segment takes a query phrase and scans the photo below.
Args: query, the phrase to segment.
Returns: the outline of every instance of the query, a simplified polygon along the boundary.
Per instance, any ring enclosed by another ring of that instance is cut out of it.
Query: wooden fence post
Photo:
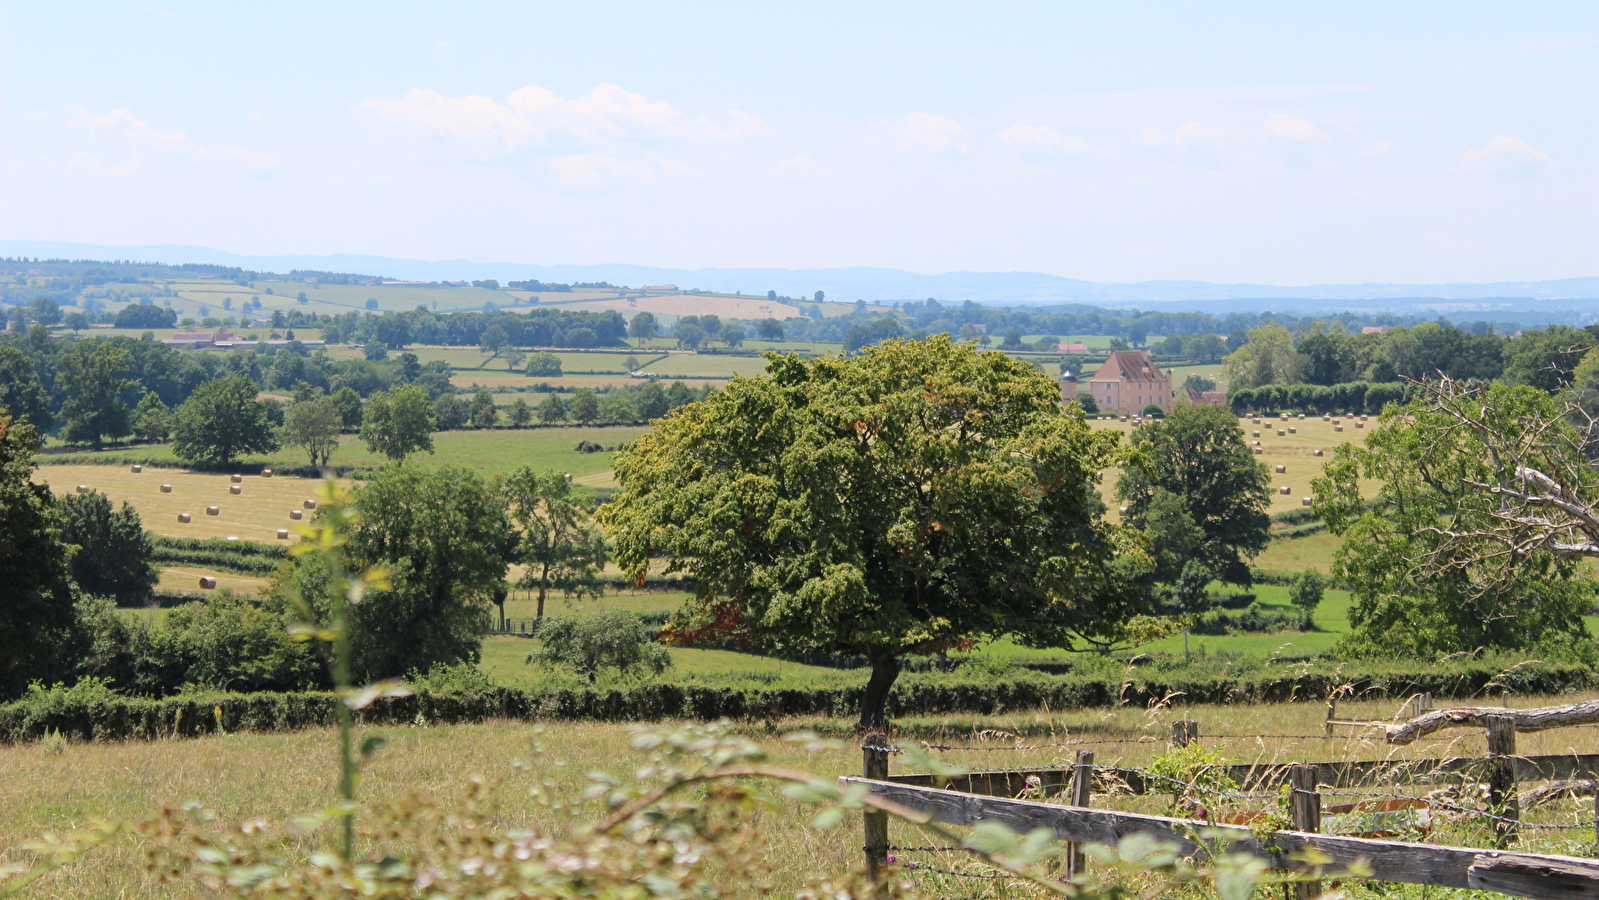
[[[1094,751],[1078,750],[1072,776],[1070,805],[1077,807],[1089,807],[1091,802],[1093,775]],[[1071,878],[1084,872],[1085,859],[1078,843],[1068,843],[1066,850],[1066,877]]]
[[[1491,715],[1483,717],[1487,731],[1487,746],[1489,757],[1489,790],[1488,803],[1494,815],[1507,819],[1519,819],[1519,807],[1516,789],[1515,766],[1516,744],[1514,719],[1508,716]],[[1517,835],[1516,826],[1510,822],[1494,819],[1494,830],[1500,847],[1515,842]]]
[[[1337,697],[1335,692],[1329,694],[1326,707],[1326,719],[1324,727],[1325,733],[1325,737],[1332,738],[1334,731],[1333,721],[1336,717]]]
[[[875,883],[880,880],[881,868],[886,862],[888,851],[888,817],[886,813],[868,808],[863,812],[864,844],[868,876]],[[863,761],[863,778],[884,781],[888,776],[888,738],[885,734],[873,732],[866,735],[862,743]]]
[[[1172,733],[1171,742],[1174,747],[1184,747],[1199,739],[1199,723],[1194,720],[1177,720],[1172,723]]]
[[[1314,765],[1295,764],[1290,771],[1290,813],[1294,830],[1299,832],[1318,833],[1320,829],[1321,800],[1317,783],[1318,767]],[[1296,883],[1295,888],[1295,900],[1311,900],[1321,894],[1321,885],[1319,881]]]

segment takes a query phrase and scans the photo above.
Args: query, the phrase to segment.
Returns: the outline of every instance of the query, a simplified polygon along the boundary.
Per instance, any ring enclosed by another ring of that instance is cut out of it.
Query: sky
[[[1196,280],[1282,284],[1539,280],[1599,274],[1599,3],[844,3],[378,2],[231,4],[0,1],[0,239],[208,246],[244,254],[347,253],[553,265],[619,263],[690,268],[883,266],[920,272],[1031,271],[1095,281]]]

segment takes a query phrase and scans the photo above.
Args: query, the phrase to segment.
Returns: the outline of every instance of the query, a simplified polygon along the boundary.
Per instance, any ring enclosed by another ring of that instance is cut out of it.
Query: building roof
[[[1147,382],[1170,381],[1170,376],[1156,367],[1148,353],[1141,350],[1119,350],[1113,352],[1092,378],[1092,382],[1125,382],[1130,381]]]
[[[1057,352],[1067,353],[1084,354],[1089,352],[1086,344],[1079,342],[1073,342],[1071,343],[1057,343],[1056,348]]]

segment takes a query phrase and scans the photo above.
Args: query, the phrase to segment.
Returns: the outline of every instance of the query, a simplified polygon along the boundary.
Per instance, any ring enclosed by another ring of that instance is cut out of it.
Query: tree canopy
[[[60,541],[52,494],[46,485],[32,482],[33,458],[41,443],[33,426],[0,413],[0,571],[7,574],[0,582],[0,701],[19,697],[31,679],[48,679],[74,623],[73,597],[69,581],[68,548]]]
[[[344,547],[346,565],[355,572],[378,566],[391,572],[389,590],[372,590],[352,612],[352,677],[365,681],[400,676],[413,668],[423,672],[438,663],[477,662],[491,602],[504,576],[512,542],[503,506],[480,475],[453,465],[430,470],[406,463],[391,464],[354,493],[360,516]],[[318,554],[308,554],[271,588],[275,596],[292,589],[313,602],[325,604],[326,571]]]
[[[1009,635],[1030,646],[1071,647],[1077,634],[1108,632],[1142,607],[1141,592],[1116,571],[1118,553],[1145,558],[1133,530],[1104,522],[1096,486],[1101,470],[1119,461],[1118,438],[1061,409],[1055,382],[1030,365],[940,337],[921,341],[890,341],[848,359],[769,355],[766,376],[734,379],[725,390],[675,411],[618,455],[615,468],[623,489],[600,511],[624,570],[637,579],[664,554],[666,570],[690,572],[698,592],[671,629],[680,638],[716,637],[864,656],[873,667],[861,709],[862,726],[880,726],[901,656],[936,652]]]
[[[436,419],[426,391],[416,385],[401,385],[388,392],[380,391],[370,396],[362,413],[360,437],[372,452],[380,453],[392,460],[401,460],[411,453],[422,450],[433,453],[431,434],[436,426]]]
[[[1587,463],[1582,435],[1548,394],[1536,386],[1466,387],[1448,381],[1430,384],[1424,397],[1385,412],[1363,446],[1342,445],[1314,484],[1314,510],[1344,542],[1335,557],[1334,576],[1352,585],[1351,632],[1339,643],[1340,652],[1355,656],[1444,654],[1488,648],[1531,651],[1560,658],[1592,659],[1593,645],[1582,618],[1593,606],[1596,583],[1580,562],[1599,553],[1589,498],[1599,494],[1599,474]],[[1375,501],[1369,504],[1360,487],[1374,479],[1381,483]]]
[[[81,494],[68,494],[59,501],[57,513],[61,522],[61,540],[75,547],[70,566],[71,576],[83,592],[128,601],[146,598],[158,582],[158,573],[153,563],[153,547],[136,510],[125,501],[119,510],[99,490]]]
[[[592,521],[590,508],[575,495],[566,476],[554,471],[537,472],[525,465],[504,478],[498,489],[517,539],[516,558],[528,567],[518,587],[537,591],[537,617],[543,619],[547,594],[553,589],[568,597],[598,597],[604,590],[598,576],[610,556],[602,534]]]
[[[306,451],[311,466],[325,466],[329,464],[332,452],[338,448],[340,435],[345,425],[337,403],[333,397],[323,396],[291,404],[285,412],[285,422],[280,432],[282,441],[285,445],[300,447]]]
[[[244,453],[264,453],[277,449],[279,445],[265,405],[256,399],[259,389],[255,381],[244,374],[209,381],[201,385],[175,412],[172,432],[174,453],[181,459],[198,462],[227,464]]]
[[[120,437],[131,433],[130,410],[121,396],[138,383],[126,377],[131,371],[129,352],[111,341],[78,342],[60,355],[57,380],[66,396],[60,413],[66,424],[62,436],[71,443],[89,443],[98,450],[104,437]]]
[[[1204,534],[1195,551],[1198,558],[1226,582],[1250,584],[1248,561],[1268,544],[1270,480],[1263,465],[1255,461],[1236,418],[1223,407],[1180,403],[1163,420],[1145,421],[1133,434],[1133,446],[1144,458],[1125,469],[1117,485],[1117,495],[1128,503],[1128,520],[1143,527],[1156,525],[1175,534],[1184,530],[1184,524],[1168,515],[1161,498],[1164,493],[1179,499],[1186,508],[1188,520]]]

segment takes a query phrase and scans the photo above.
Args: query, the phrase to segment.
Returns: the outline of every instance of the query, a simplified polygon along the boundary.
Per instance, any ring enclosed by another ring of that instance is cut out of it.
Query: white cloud
[[[647,162],[624,162],[613,157],[591,154],[576,154],[549,158],[549,165],[556,176],[556,186],[570,189],[590,189],[621,181],[631,181],[645,183],[673,177],[692,176],[696,174],[681,162],[650,156]]]
[[[817,162],[808,154],[800,154],[781,161],[765,170],[770,174],[795,180],[810,179],[824,179],[832,176],[833,172],[832,168]]]
[[[894,146],[900,151],[941,152],[952,150],[964,151],[968,148],[964,141],[966,130],[953,120],[920,112],[914,112],[901,119],[876,120],[876,124],[885,127]]]
[[[132,175],[142,167],[142,162],[137,159],[131,159],[107,167],[101,158],[85,152],[78,152],[68,162],[69,167],[83,170],[94,176],[109,178],[122,178]]]
[[[1516,174],[1532,174],[1538,167],[1548,165],[1551,161],[1548,155],[1534,148],[1525,142],[1508,136],[1499,135],[1492,138],[1481,149],[1466,151],[1459,166],[1452,171],[1459,173],[1478,172]]]
[[[1279,112],[1267,118],[1264,123],[1264,127],[1273,134],[1299,141],[1327,140],[1328,135],[1307,120]]]
[[[585,96],[565,100],[544,87],[527,86],[510,93],[505,104],[477,95],[448,97],[432,90],[412,89],[401,98],[379,97],[366,100],[363,105],[385,121],[399,123],[466,141],[500,140],[509,149],[556,134],[586,141],[695,138],[717,140],[738,140],[764,132],[768,128],[756,117],[737,110],[729,111],[730,124],[718,127],[705,116],[691,117],[666,101],[655,101],[605,82]]]
[[[1356,154],[1356,158],[1372,158],[1394,152],[1396,149],[1394,144],[1390,141],[1384,141],[1380,142],[1371,149],[1366,151]]]
[[[241,149],[207,148],[196,145],[183,131],[161,132],[136,117],[127,109],[117,109],[100,116],[88,118],[84,123],[89,129],[117,129],[136,146],[173,152],[195,159],[209,159],[220,160],[259,170],[275,167],[281,162],[273,156]]]
[[[1063,135],[1054,129],[1044,126],[1018,124],[1001,133],[997,136],[1013,149],[1041,150],[1057,152],[1087,149],[1087,140]]]
[[[1193,120],[1178,126],[1170,135],[1155,128],[1143,128],[1140,133],[1143,141],[1153,147],[1169,143],[1211,143],[1234,139],[1238,136],[1227,129],[1205,126]]]

